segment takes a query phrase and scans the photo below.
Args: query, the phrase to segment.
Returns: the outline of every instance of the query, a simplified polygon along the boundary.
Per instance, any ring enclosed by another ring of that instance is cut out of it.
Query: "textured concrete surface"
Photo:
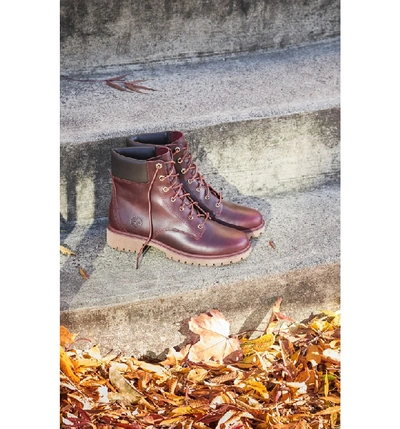
[[[139,2],[131,0],[60,0],[61,70],[146,62],[177,58],[200,57],[216,54],[224,54],[261,49],[279,48],[306,43],[337,36],[340,30],[340,0],[293,0],[289,2],[285,0],[219,0],[213,1],[193,0],[182,2],[170,0],[148,0]]]
[[[119,252],[107,247],[105,240],[106,220],[86,225],[77,225],[71,230],[62,231],[61,241],[75,252],[76,256],[61,256],[60,292],[61,322],[81,335],[90,337],[106,346],[121,347],[131,352],[144,353],[150,350],[159,355],[167,345],[176,345],[183,339],[177,328],[184,318],[212,307],[219,307],[227,316],[234,318],[233,330],[254,329],[263,321],[276,297],[282,295],[287,309],[292,317],[307,317],[309,312],[325,308],[338,309],[340,297],[340,189],[338,183],[301,193],[293,193],[272,197],[266,196],[241,198],[235,201],[260,209],[268,223],[266,231],[259,239],[253,240],[253,249],[250,257],[239,263],[222,267],[195,267],[185,265],[166,259],[160,251],[150,248],[143,258],[138,270],[135,269],[136,258],[134,254]],[[89,275],[89,280],[83,280],[78,271],[80,265]],[[275,243],[275,250],[269,243],[270,239]],[[135,337],[140,339],[140,345],[135,341]]]
[[[225,60],[214,60],[185,64],[166,64],[99,69],[90,73],[81,72],[68,75],[74,78],[108,78],[128,73],[127,79],[148,79],[147,85],[159,91],[145,94],[129,93],[116,90],[102,83],[79,82],[62,79],[60,91],[60,132],[61,144],[85,143],[118,138],[131,133],[169,128],[191,129],[228,122],[285,115],[307,111],[312,111],[339,106],[340,86],[340,40],[276,52],[244,54]]]
[[[147,68],[135,76],[132,69],[109,69],[97,72],[96,76],[111,76],[129,72],[134,77],[152,77],[151,86],[158,87],[161,91],[144,95],[123,93],[101,84],[61,81],[61,120],[60,187],[61,203],[60,207],[62,219],[69,221],[83,221],[106,216],[110,191],[110,148],[125,145],[125,136],[139,132],[179,129],[187,133],[195,160],[208,180],[228,197],[238,194],[258,196],[267,193],[271,195],[289,191],[302,190],[337,179],[339,172],[340,137],[339,82],[339,40],[299,49],[291,49],[277,53],[249,54],[225,61],[210,61],[200,64],[162,65]]]

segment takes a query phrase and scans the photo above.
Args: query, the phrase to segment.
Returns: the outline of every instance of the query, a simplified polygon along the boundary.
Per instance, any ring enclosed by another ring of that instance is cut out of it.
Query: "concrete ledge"
[[[98,344],[103,352],[110,350],[128,355],[157,357],[162,358],[169,347],[180,345],[185,341],[188,331],[187,321],[193,316],[213,308],[219,309],[231,323],[231,334],[264,328],[269,319],[270,311],[277,297],[283,297],[282,311],[289,316],[300,321],[322,310],[338,310],[340,306],[340,264],[336,263],[305,269],[295,270],[279,275],[271,275],[261,279],[238,281],[213,287],[200,288],[189,293],[106,307],[62,312],[60,322],[81,337],[91,339],[94,344]],[[201,279],[193,276],[192,281],[201,283]]]
[[[235,322],[233,329],[237,331],[244,327],[255,329],[269,310],[272,302],[279,295],[284,295],[284,302],[293,317],[306,317],[308,312],[322,308],[338,307],[340,288],[338,266],[340,255],[340,190],[338,185],[330,185],[299,193],[293,193],[272,197],[251,197],[237,196],[236,202],[257,208],[262,212],[268,224],[265,234],[253,242],[253,251],[247,259],[239,263],[222,267],[192,267],[169,260],[158,250],[151,248],[145,255],[138,270],[135,269],[136,258],[134,254],[119,252],[107,247],[105,240],[106,220],[86,225],[77,225],[71,230],[62,232],[61,241],[75,252],[77,256],[61,256],[61,277],[60,286],[61,322],[75,331],[111,347],[130,347],[137,353],[144,353],[148,350],[161,353],[166,345],[176,345],[180,341],[176,326],[189,313],[216,306]],[[83,267],[91,277],[85,281],[78,272],[79,266]],[[275,250],[269,244],[269,240],[274,240]],[[140,345],[134,340],[140,333]],[[165,337],[165,342],[160,342],[160,337]]]
[[[147,0],[143,2],[127,0],[114,0],[110,2],[101,0],[61,0],[60,7],[61,64],[63,70],[155,61],[177,58],[202,57],[209,55],[263,49],[279,48],[306,43],[337,36],[340,30],[340,0],[287,1],[283,0],[266,1],[256,0],[216,0],[212,1],[192,0],[183,2],[160,0]]]

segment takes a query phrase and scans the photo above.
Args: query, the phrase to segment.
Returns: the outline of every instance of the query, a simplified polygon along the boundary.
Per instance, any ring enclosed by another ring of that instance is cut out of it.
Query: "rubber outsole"
[[[250,246],[242,252],[235,254],[209,258],[196,255],[191,255],[175,251],[162,245],[162,244],[153,241],[147,246],[157,248],[165,254],[167,258],[182,263],[190,265],[209,266],[217,266],[228,265],[239,262],[247,258],[251,252],[251,246]],[[119,251],[138,253],[141,249],[145,240],[141,238],[126,234],[112,231],[107,227],[107,244],[112,248]]]

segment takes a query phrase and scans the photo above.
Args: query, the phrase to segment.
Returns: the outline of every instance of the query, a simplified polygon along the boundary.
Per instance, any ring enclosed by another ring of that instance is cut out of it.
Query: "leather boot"
[[[221,193],[216,190],[204,180],[193,160],[183,133],[176,131],[167,131],[165,132],[144,134],[127,137],[127,147],[138,147],[148,145],[159,145],[169,147],[172,152],[176,170],[185,189],[194,200],[198,202],[201,208],[209,213],[211,218],[219,223],[242,231],[247,234],[249,238],[261,235],[265,228],[265,223],[260,212],[254,209],[223,200]]]
[[[224,226],[210,219],[208,213],[203,211],[184,189],[177,173],[171,151],[168,147],[146,146],[140,147],[113,149],[111,155],[111,170],[113,189],[109,210],[109,220],[107,230],[107,242],[109,246],[122,251],[137,252],[137,266],[144,248],[148,245],[159,249],[165,253],[167,257],[179,262],[197,265],[223,265],[238,262],[250,255],[251,247],[248,238],[243,232]]]

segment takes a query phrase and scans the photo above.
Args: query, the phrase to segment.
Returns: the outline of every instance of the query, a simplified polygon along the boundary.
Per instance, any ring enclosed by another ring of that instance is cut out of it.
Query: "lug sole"
[[[263,234],[263,233],[265,230],[265,222],[261,227],[255,230],[249,231],[250,232],[245,231],[245,232],[249,239],[250,238],[256,238]]]
[[[247,258],[251,252],[251,246],[250,246],[242,252],[230,255],[226,255],[218,257],[210,257],[208,258],[196,255],[187,254],[175,251],[160,244],[152,241],[148,246],[150,247],[154,247],[163,252],[166,256],[168,258],[178,262],[191,265],[210,266],[216,266],[227,265],[239,262]],[[134,236],[112,231],[107,227],[107,244],[112,248],[119,251],[138,253],[140,250],[145,240]]]

